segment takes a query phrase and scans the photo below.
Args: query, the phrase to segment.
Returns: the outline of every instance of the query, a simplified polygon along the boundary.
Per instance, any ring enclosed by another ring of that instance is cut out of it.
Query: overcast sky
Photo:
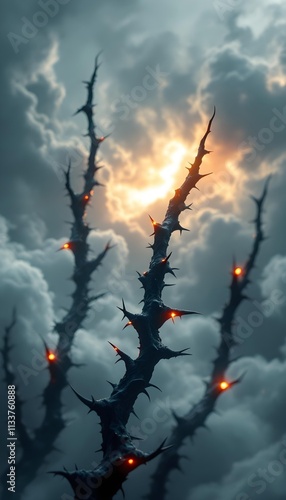
[[[268,240],[264,243],[249,293],[254,300],[240,309],[237,321],[248,325],[249,333],[236,351],[244,356],[230,368],[230,378],[246,371],[244,381],[219,400],[220,415],[209,418],[210,432],[200,431],[193,444],[185,448],[192,461],[183,463],[186,475],[172,474],[169,499],[198,500],[284,500],[286,484],[285,435],[286,344],[285,339],[286,271],[285,213],[286,209],[286,73],[285,2],[262,0],[239,1],[135,0],[53,0],[12,0],[4,4],[1,22],[3,68],[0,91],[2,99],[0,206],[0,323],[2,328],[9,322],[13,306],[18,306],[19,322],[14,334],[13,365],[30,364],[34,349],[42,349],[39,334],[53,343],[52,323],[69,303],[73,259],[68,252],[55,252],[69,236],[69,215],[61,171],[71,157],[74,186],[79,186],[87,152],[84,116],[71,116],[86,98],[82,81],[90,77],[96,53],[102,50],[96,93],[96,120],[99,135],[112,134],[99,150],[104,168],[97,174],[106,187],[97,189],[87,218],[96,230],[91,234],[91,249],[97,254],[109,239],[116,243],[93,282],[95,290],[109,292],[95,307],[75,341],[73,357],[86,363],[86,367],[69,372],[72,385],[87,396],[104,397],[111,392],[106,380],[117,382],[124,368],[114,364],[114,355],[106,340],[113,341],[136,357],[138,340],[129,328],[122,333],[121,316],[116,308],[123,296],[130,309],[136,312],[141,296],[135,270],[146,271],[150,254],[146,248],[151,230],[148,214],[160,221],[173,190],[181,184],[215,104],[217,113],[207,145],[214,152],[204,159],[203,173],[214,172],[200,183],[200,192],[192,193],[193,211],[182,216],[182,225],[191,232],[174,236],[171,245],[173,264],[180,268],[175,288],[169,288],[164,298],[167,304],[200,311],[202,316],[163,326],[162,340],[173,349],[191,347],[191,359],[164,361],[156,369],[153,381],[163,389],[162,395],[154,394],[151,406],[139,398],[135,411],[142,417],[143,449],[153,450],[167,434],[172,425],[171,408],[182,414],[202,395],[203,379],[209,375],[219,332],[212,318],[221,311],[227,297],[233,254],[242,266],[253,243],[253,204],[249,195],[259,196],[268,175],[273,174],[264,216]],[[90,468],[100,441],[94,415],[89,415],[75,398],[66,390],[66,413],[70,423],[57,444],[63,453],[50,456],[24,500],[59,498],[70,489],[64,481],[47,476],[46,471],[64,466],[73,469],[75,461],[81,468]],[[18,387],[27,402],[25,416],[31,427],[40,422],[39,399],[35,399],[48,379],[43,369],[25,385],[19,376]],[[132,474],[125,486],[127,499],[143,498],[154,463]],[[159,404],[167,416],[163,424],[146,427]],[[259,327],[248,320],[260,311]],[[268,470],[267,480],[261,480],[261,470]],[[139,424],[131,418],[130,429]]]

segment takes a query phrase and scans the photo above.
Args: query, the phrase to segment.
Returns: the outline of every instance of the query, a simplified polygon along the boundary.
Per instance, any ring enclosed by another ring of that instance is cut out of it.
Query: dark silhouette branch
[[[217,401],[222,393],[241,381],[243,375],[232,381],[227,381],[226,373],[232,362],[236,360],[232,359],[232,351],[236,344],[234,336],[234,324],[236,313],[242,302],[248,299],[245,291],[250,282],[250,275],[255,265],[261,245],[265,238],[263,231],[262,214],[270,178],[266,182],[262,195],[259,199],[253,198],[256,205],[257,213],[254,221],[256,232],[252,250],[243,268],[238,268],[234,261],[232,272],[232,281],[230,287],[230,297],[224,308],[221,316],[218,320],[220,327],[220,341],[209,381],[205,383],[205,389],[201,400],[192,407],[184,416],[180,417],[174,413],[175,424],[170,439],[172,446],[169,452],[162,456],[151,479],[150,492],[147,496],[148,500],[164,499],[167,495],[167,483],[171,472],[177,469],[180,470],[180,461],[184,456],[180,454],[180,449],[187,439],[193,439],[198,429],[206,427],[206,419],[214,412]]]
[[[12,348],[11,341],[11,335],[16,325],[17,321],[17,313],[16,309],[13,309],[11,321],[9,325],[5,327],[4,331],[3,346],[0,351],[2,356],[3,362],[3,370],[4,374],[3,381],[6,387],[11,386],[15,386],[15,405],[17,409],[17,434],[21,442],[25,446],[29,447],[31,443],[31,439],[29,430],[26,427],[23,422],[23,402],[19,395],[19,392],[17,388],[16,378],[14,370],[12,365],[10,361],[10,353]]]
[[[162,297],[162,291],[166,285],[165,278],[167,274],[174,274],[174,269],[170,264],[170,256],[167,252],[172,233],[176,231],[183,231],[178,218],[182,212],[190,207],[185,202],[190,192],[205,175],[200,174],[200,167],[204,156],[210,152],[205,147],[206,140],[211,130],[211,125],[215,115],[215,110],[210,120],[205,134],[201,140],[194,163],[190,166],[188,174],[181,187],[175,191],[175,195],[170,201],[164,220],[160,224],[150,217],[153,228],[154,242],[150,246],[153,252],[148,271],[138,275],[144,291],[143,306],[140,314],[134,314],[127,309],[123,300],[120,310],[128,321],[126,325],[134,328],[138,334],[139,342],[139,356],[134,360],[112,343],[113,348],[119,357],[124,361],[126,370],[124,375],[117,385],[112,385],[113,389],[110,397],[99,400],[88,399],[74,391],[77,396],[90,412],[95,412],[100,419],[102,438],[102,447],[103,457],[100,465],[93,470],[57,471],[53,473],[66,477],[74,491],[75,499],[80,500],[84,490],[86,500],[110,500],[122,486],[129,473],[140,465],[145,464],[165,451],[163,444],[154,452],[149,454],[137,449],[126,427],[131,413],[134,413],[134,405],[138,397],[142,392],[146,395],[155,366],[161,360],[187,355],[186,349],[174,351],[164,345],[159,334],[160,327],[168,320],[172,320],[176,317],[198,313],[171,308],[164,304]]]
[[[65,173],[65,185],[73,218],[71,224],[70,239],[59,250],[72,251],[74,258],[74,268],[72,278],[75,286],[72,296],[71,304],[63,318],[54,324],[54,330],[58,335],[57,346],[53,350],[44,342],[44,347],[50,378],[48,383],[43,392],[43,402],[44,416],[41,424],[34,432],[33,438],[29,436],[25,429],[21,408],[23,403],[18,400],[17,413],[17,431],[22,453],[17,466],[17,491],[14,495],[15,499],[21,498],[23,491],[33,480],[39,468],[47,457],[55,449],[55,442],[66,425],[61,401],[63,391],[68,385],[67,377],[69,369],[73,366],[78,366],[71,361],[70,353],[76,333],[86,318],[92,302],[100,298],[105,294],[91,295],[89,287],[93,274],[99,267],[112,246],[109,242],[96,258],[88,259],[89,249],[88,237],[91,230],[85,219],[87,209],[94,193],[94,187],[101,185],[95,178],[96,173],[102,167],[97,166],[96,159],[97,151],[104,138],[98,138],[95,132],[95,125],[93,117],[93,93],[99,66],[97,55],[93,73],[90,80],[85,83],[87,87],[87,101],[76,113],[82,112],[87,116],[88,128],[87,135],[90,141],[89,155],[86,170],[83,176],[84,180],[82,192],[76,194],[72,188],[70,176],[71,170],[70,162]],[[6,380],[15,380],[13,373],[9,371],[9,334],[15,323],[15,316],[11,325],[6,328],[6,335],[4,339],[4,347],[2,352],[4,357],[4,369]]]

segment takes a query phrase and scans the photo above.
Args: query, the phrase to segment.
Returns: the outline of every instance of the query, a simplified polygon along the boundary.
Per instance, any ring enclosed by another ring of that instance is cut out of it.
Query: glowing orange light
[[[69,249],[70,248],[70,244],[69,243],[65,243],[62,247],[62,249]]]
[[[85,200],[89,200],[89,196],[87,195],[85,195],[84,198]]]
[[[157,223],[149,214],[149,217],[153,226],[156,226],[157,224]]]
[[[134,462],[134,458],[133,460],[132,458],[128,460],[128,464],[132,465]]]
[[[132,325],[132,322],[130,321],[129,320],[127,324],[129,325]]]
[[[176,313],[174,312],[172,312],[171,315],[172,318],[176,317]]]
[[[225,390],[229,388],[229,383],[225,381],[222,381],[220,384],[220,388],[221,390]]]
[[[165,263],[167,259],[165,258],[163,258],[161,262],[164,263]]]
[[[241,267],[237,267],[236,269],[235,267],[234,273],[236,276],[240,276],[242,273],[243,272]]]
[[[50,361],[54,361],[56,358],[55,354],[51,352],[48,354],[48,360]]]

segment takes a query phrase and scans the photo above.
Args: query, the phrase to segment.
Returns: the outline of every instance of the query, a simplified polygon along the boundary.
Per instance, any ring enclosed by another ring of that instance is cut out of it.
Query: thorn
[[[69,481],[70,483],[70,474],[68,472],[62,471],[49,471],[46,473],[50,474],[54,474],[54,476],[57,476],[58,475],[63,477]]]
[[[130,321],[128,321],[123,328],[123,330],[127,327],[132,325],[132,322]]]
[[[107,384],[108,383],[112,386],[113,390],[117,385],[107,380]]]
[[[134,440],[142,441],[144,438],[139,437],[131,435],[130,434],[130,438]]]
[[[164,439],[164,440],[158,448],[152,453],[148,456],[147,455],[146,460],[145,458],[146,462],[147,462],[153,459],[165,451],[166,451],[171,448],[173,448],[173,445],[165,446],[164,445],[167,439]]]
[[[161,392],[163,391],[157,386],[157,385],[149,383],[147,387],[151,387],[155,388]]]
[[[157,222],[151,217],[152,216],[148,214],[150,219],[153,226],[156,226],[157,224]]]
[[[246,371],[244,372],[236,379],[230,383],[231,386],[235,385],[241,382],[245,376],[246,375]]]
[[[139,421],[140,419],[138,415],[137,415],[134,409],[135,408],[132,408],[131,412]]]
[[[161,263],[166,264],[169,260],[172,254],[172,252],[170,252],[170,254],[165,257],[161,260]]]
[[[191,356],[191,354],[186,352],[187,351],[191,348],[186,348],[178,351],[174,351],[166,347],[162,349],[162,359],[168,359],[175,358],[181,356]]]
[[[126,317],[131,321],[136,318],[136,315],[133,314],[128,311],[127,310],[125,306],[124,300],[122,298],[122,308],[118,306],[117,307],[119,310],[123,312],[123,315],[122,320]]]
[[[191,208],[193,204],[192,202],[191,204],[187,205],[184,206],[184,210],[190,210],[191,212],[192,208]]]
[[[116,346],[110,342],[108,340],[108,342],[113,348],[116,352],[119,357],[120,357],[116,362],[116,363],[122,360],[124,361],[127,369],[133,367],[134,363],[133,359],[131,357],[121,350]]]
[[[140,392],[146,395],[150,402],[151,402],[151,399],[147,391],[145,390],[147,389],[144,389]]]
[[[181,350],[176,352],[177,356],[183,356],[185,355],[190,356],[193,354],[187,353],[185,352],[187,351],[191,348],[186,348]]]
[[[172,275],[176,278],[177,278],[177,277],[174,272],[174,271],[172,270],[176,268],[170,268],[167,270],[167,274],[168,273]]]
[[[89,413],[93,411],[95,411],[99,416],[102,412],[102,408],[101,404],[97,401],[94,400],[93,395],[91,400],[89,400],[86,398],[82,396],[70,385],[70,387],[75,394],[81,402],[87,406],[88,406],[89,410],[88,414]]]
[[[211,173],[203,174],[198,174],[200,179],[201,179],[208,176],[213,174],[213,172],[209,172]],[[210,153],[213,151],[209,151],[206,153]]]
[[[125,304],[123,298],[122,301],[122,307],[121,309],[118,305],[117,307],[119,310],[123,312],[123,314],[122,321],[126,316],[126,309]]]
[[[177,221],[174,226],[172,230],[173,231],[179,230],[180,232],[181,235],[182,233],[182,231],[188,231],[189,233],[189,229],[185,228],[180,225],[179,221]]]

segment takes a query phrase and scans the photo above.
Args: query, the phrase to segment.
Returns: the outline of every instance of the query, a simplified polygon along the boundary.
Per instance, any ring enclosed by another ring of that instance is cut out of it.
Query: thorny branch
[[[19,438],[23,444],[29,448],[31,441],[30,435],[26,427],[23,423],[23,402],[18,393],[15,374],[12,366],[10,362],[9,356],[12,348],[11,341],[11,336],[12,332],[16,325],[17,321],[17,313],[15,308],[12,313],[12,316],[10,324],[4,328],[3,348],[1,350],[1,354],[3,358],[3,367],[4,375],[3,380],[6,387],[14,385],[16,389],[15,392],[15,405],[17,408],[17,412],[18,426],[17,430]]]
[[[66,425],[61,400],[63,391],[68,385],[67,376],[70,368],[77,365],[71,361],[70,353],[76,333],[86,318],[92,302],[98,300],[104,294],[91,295],[89,287],[93,274],[99,267],[111,247],[109,242],[96,258],[88,259],[89,251],[88,237],[91,230],[85,219],[86,211],[94,193],[94,187],[101,185],[95,178],[96,173],[101,167],[97,166],[96,157],[98,149],[105,137],[97,137],[95,130],[96,129],[93,117],[93,94],[99,66],[97,55],[93,73],[89,81],[85,82],[87,89],[87,101],[75,114],[82,112],[87,116],[88,130],[86,135],[90,141],[88,162],[84,175],[83,191],[79,193],[75,193],[72,187],[70,177],[71,167],[70,163],[65,173],[65,185],[70,202],[70,206],[73,217],[69,241],[64,244],[61,250],[68,250],[72,252],[74,257],[74,268],[72,278],[75,285],[70,306],[63,319],[55,323],[54,330],[58,335],[58,341],[55,349],[51,349],[44,340],[44,348],[50,375],[49,381],[43,392],[43,401],[44,415],[42,423],[34,432],[32,437],[27,431],[23,420],[22,411],[23,402],[17,401],[17,431],[22,453],[17,468],[17,492],[13,498],[20,498],[24,490],[33,480],[39,468],[47,457],[55,449],[55,442]],[[15,377],[10,361],[10,355],[9,336],[16,321],[16,315],[14,314],[12,323],[6,329],[4,340],[4,346],[2,350],[5,378],[15,382]]]
[[[262,216],[264,204],[267,194],[270,179],[269,177],[259,200],[253,197],[257,212],[254,222],[256,231],[252,250],[247,261],[241,270],[242,274],[236,272],[237,267],[235,261],[233,265],[232,280],[230,287],[230,297],[223,310],[221,317],[217,320],[220,326],[220,341],[209,381],[206,382],[204,393],[200,401],[193,406],[184,416],[180,417],[174,413],[175,424],[170,437],[172,447],[167,453],[162,455],[155,471],[151,478],[150,493],[145,497],[149,500],[165,499],[167,495],[167,483],[172,471],[181,469],[180,459],[187,458],[180,454],[180,449],[187,439],[193,439],[198,429],[206,426],[206,421],[210,415],[214,413],[217,401],[222,393],[241,381],[242,376],[235,380],[225,383],[227,370],[235,360],[231,355],[236,343],[234,336],[234,328],[236,312],[243,301],[248,299],[245,291],[250,282],[250,275],[255,265],[261,245],[265,238],[263,230]]]
[[[86,500],[111,500],[126,479],[129,473],[140,465],[145,464],[166,450],[163,443],[157,450],[149,454],[137,449],[133,441],[136,437],[130,435],[126,427],[131,413],[134,413],[134,404],[141,393],[148,395],[147,389],[152,386],[150,382],[155,366],[160,360],[173,358],[187,355],[186,349],[174,351],[164,345],[159,334],[159,329],[168,320],[196,313],[192,311],[178,310],[165,305],[162,299],[162,291],[166,285],[164,277],[168,274],[174,275],[174,269],[170,264],[170,255],[166,252],[173,232],[186,230],[180,225],[179,216],[183,211],[190,208],[185,202],[191,190],[197,187],[197,182],[208,174],[200,174],[200,167],[203,159],[210,151],[206,150],[205,145],[206,140],[211,130],[211,125],[215,115],[215,110],[210,120],[205,134],[201,140],[194,163],[190,166],[188,174],[181,187],[175,191],[175,195],[170,201],[164,220],[160,224],[150,217],[153,228],[154,242],[150,246],[152,253],[149,270],[138,277],[144,290],[143,306],[140,314],[135,314],[127,310],[124,301],[119,309],[128,321],[126,325],[134,328],[138,334],[139,342],[139,355],[135,360],[116,346],[111,344],[116,353],[125,364],[126,372],[118,384],[113,384],[113,389],[109,397],[100,400],[88,399],[74,391],[78,397],[88,408],[90,412],[95,412],[99,417],[101,426],[103,459],[99,465],[94,470],[54,471],[55,474],[65,477],[73,489],[76,500],[80,500],[84,493]]]

